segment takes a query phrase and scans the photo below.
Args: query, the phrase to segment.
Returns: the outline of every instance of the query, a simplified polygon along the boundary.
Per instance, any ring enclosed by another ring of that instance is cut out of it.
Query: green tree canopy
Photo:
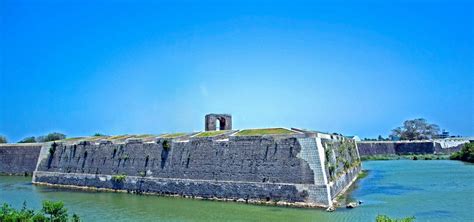
[[[8,142],[6,138],[6,137],[0,135],[0,143],[7,143]]]
[[[459,152],[457,152],[453,153],[450,157],[450,159],[456,160],[460,160],[468,162],[474,163],[474,142],[470,142],[465,144],[464,145]]]
[[[65,135],[61,133],[54,132],[44,136],[39,136],[37,139],[38,142],[48,142],[52,141],[61,140],[66,138],[66,135]]]
[[[392,130],[392,136],[398,137],[402,140],[419,140],[432,139],[434,136],[439,135],[440,130],[438,125],[428,123],[424,118],[417,118],[419,119],[406,120],[401,127],[398,127]]]
[[[33,135],[32,137],[27,137],[17,143],[36,143],[36,139]]]

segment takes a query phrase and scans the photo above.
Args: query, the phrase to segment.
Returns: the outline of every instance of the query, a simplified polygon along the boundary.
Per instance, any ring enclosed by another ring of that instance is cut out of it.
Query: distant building
[[[441,134],[434,136],[433,139],[442,139],[449,138],[449,132],[444,130],[443,130]]]
[[[399,141],[400,139],[400,137],[394,135],[390,135],[389,138],[389,140],[394,141]]]

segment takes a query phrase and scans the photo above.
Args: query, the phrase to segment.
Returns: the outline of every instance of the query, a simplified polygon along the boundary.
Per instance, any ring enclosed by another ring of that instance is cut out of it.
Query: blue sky
[[[388,134],[390,130],[410,118],[423,117],[456,135],[473,135],[474,5],[471,1],[272,1],[54,1],[0,0],[0,133],[14,142],[28,136],[35,136],[54,131],[63,132],[69,136],[90,135],[97,132],[108,134],[157,133],[203,130],[205,113],[231,113],[235,128],[284,127],[298,127],[368,137]]]

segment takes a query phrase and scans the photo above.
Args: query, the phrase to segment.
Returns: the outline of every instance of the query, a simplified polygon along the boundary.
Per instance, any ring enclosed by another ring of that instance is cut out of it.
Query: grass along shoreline
[[[449,159],[449,155],[441,154],[421,154],[415,155],[417,154],[405,155],[400,155],[388,154],[386,155],[377,155],[365,156],[361,157],[362,162],[363,161],[378,160],[447,160]]]

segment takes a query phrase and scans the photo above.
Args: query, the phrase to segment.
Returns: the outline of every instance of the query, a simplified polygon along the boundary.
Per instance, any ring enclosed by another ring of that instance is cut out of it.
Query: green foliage
[[[112,179],[113,182],[121,183],[121,182],[125,181],[125,180],[127,176],[128,175],[123,174],[119,174],[117,175],[113,175],[111,179]]]
[[[359,178],[359,180],[364,178],[368,176],[368,171],[366,170],[361,170],[358,175],[357,178],[358,180]]]
[[[450,157],[450,159],[455,160],[459,160],[474,163],[474,142],[470,142],[465,144],[464,145],[459,152],[457,152],[453,153]]]
[[[385,215],[378,215],[376,218],[376,222],[411,222],[415,221],[415,217],[408,217],[400,219],[394,219],[389,217]]]
[[[401,127],[398,127],[392,130],[392,136],[398,137],[402,140],[419,140],[432,139],[434,136],[439,135],[440,130],[438,125],[428,123],[425,119],[419,118],[418,119],[406,120]]]
[[[164,140],[162,143],[163,149],[168,150],[170,149],[170,145],[168,140]]]
[[[5,136],[0,136],[0,143],[7,143],[8,142]]]
[[[54,154],[56,150],[56,146],[51,146],[49,149],[49,153],[51,156],[54,155]]]
[[[252,129],[242,130],[240,131],[235,135],[240,136],[246,136],[263,135],[282,134],[292,134],[296,133],[292,131],[287,129],[281,128],[269,128],[265,129]]]
[[[139,176],[144,177],[146,176],[146,172],[144,171],[140,171],[139,174]]]
[[[159,137],[166,138],[174,138],[186,135],[186,133],[174,133],[170,134],[166,134]]]
[[[221,130],[219,131],[208,131],[199,133],[196,137],[211,137],[223,134],[229,131],[225,130]]]
[[[343,161],[344,165],[344,169],[346,169],[346,170],[350,168],[351,166],[348,160],[345,160]]]
[[[48,201],[44,201],[43,203],[42,212],[46,214],[47,215],[49,215],[50,221],[57,222],[67,221],[68,216],[67,211],[67,210],[64,206],[63,202],[56,202]]]
[[[331,179],[333,179],[335,175],[334,176],[335,170],[335,166],[330,164],[328,165],[329,175]]]
[[[42,210],[36,212],[26,207],[26,201],[23,205],[22,209],[18,210],[13,208],[9,205],[5,203],[3,205],[0,209],[0,221],[23,222],[68,222],[68,217],[67,210],[62,202],[44,201],[42,205]],[[71,219],[71,220],[75,222],[81,221],[78,215],[74,214]]]
[[[103,134],[99,133],[96,133],[92,135],[95,137],[107,137],[108,135]]]
[[[61,140],[66,139],[66,135],[65,135],[61,133],[54,132],[44,136],[39,136],[37,139],[38,142],[47,142]]]
[[[17,143],[36,143],[36,139],[33,135],[32,137],[27,137]]]

